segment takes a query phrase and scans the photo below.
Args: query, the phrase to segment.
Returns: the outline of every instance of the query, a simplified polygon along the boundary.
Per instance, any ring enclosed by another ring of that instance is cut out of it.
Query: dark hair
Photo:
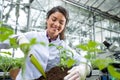
[[[50,10],[47,12],[47,20],[50,16],[50,15],[56,12],[59,12],[63,14],[66,19],[66,23],[65,26],[66,27],[67,22],[68,24],[69,18],[68,20],[69,16],[69,15],[67,11],[64,7],[60,6],[55,6],[57,7],[54,7]],[[60,34],[60,38],[61,40],[65,39],[64,32],[65,34],[65,28],[64,28],[62,32]]]

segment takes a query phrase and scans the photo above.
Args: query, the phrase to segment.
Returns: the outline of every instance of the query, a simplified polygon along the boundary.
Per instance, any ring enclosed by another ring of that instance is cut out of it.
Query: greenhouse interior
[[[115,80],[120,80],[120,0],[0,0],[0,80]],[[67,75],[74,73],[75,72],[68,73],[62,72],[66,74],[60,78],[55,71],[53,75],[49,75],[53,78],[49,78],[47,73],[50,68],[56,67],[54,66],[59,66],[62,71],[65,71],[64,66],[70,69],[74,67],[80,67],[74,71],[79,70],[75,74],[70,76],[72,78],[66,78]],[[69,16],[66,15],[63,10],[61,11],[57,10],[48,14],[51,9],[56,6],[63,7],[69,14]],[[61,30],[65,29],[65,33],[60,32],[61,27],[58,26],[65,26],[67,27]],[[61,34],[65,34],[65,40],[61,39]],[[80,65],[85,64],[84,65],[85,70],[82,70]],[[55,17],[56,14],[61,15],[59,18]],[[50,27],[53,32],[50,37]],[[74,52],[77,59],[74,61]],[[77,74],[78,78],[74,78]],[[44,37],[44,32],[47,32]],[[85,61],[82,62],[83,57]],[[52,41],[47,40],[50,38]],[[69,21],[67,22],[67,16]],[[28,32],[34,32],[31,34]],[[70,49],[66,47],[66,44]],[[76,56],[76,54],[79,55],[80,56]],[[52,20],[50,23],[50,19]],[[38,31],[38,35],[36,34]],[[73,52],[71,51],[69,50],[73,50]],[[23,75],[21,79],[21,75]],[[42,79],[41,76],[44,78]],[[53,19],[52,17],[53,14]]]

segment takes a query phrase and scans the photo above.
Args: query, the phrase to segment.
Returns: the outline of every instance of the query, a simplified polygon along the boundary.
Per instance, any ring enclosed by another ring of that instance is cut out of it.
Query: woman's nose
[[[59,22],[57,21],[53,23],[55,24],[54,25],[57,27],[59,26]]]

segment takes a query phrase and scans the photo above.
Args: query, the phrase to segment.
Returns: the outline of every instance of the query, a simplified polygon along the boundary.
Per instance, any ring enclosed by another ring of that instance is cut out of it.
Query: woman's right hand
[[[18,37],[17,40],[17,41],[19,45],[24,44],[29,44],[29,42],[27,38],[23,35],[22,35]]]

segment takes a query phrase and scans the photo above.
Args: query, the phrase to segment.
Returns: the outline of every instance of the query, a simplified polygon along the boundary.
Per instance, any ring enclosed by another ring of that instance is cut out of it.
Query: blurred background
[[[40,31],[45,29],[45,26],[46,12],[54,6],[59,5],[63,6],[68,10],[70,14],[69,23],[67,26],[66,34],[67,38],[68,41],[67,41],[70,46],[73,46],[79,43],[84,43],[88,40],[94,40],[100,42],[104,42],[102,41],[106,40],[112,43],[116,41],[119,45],[120,43],[120,0],[78,0],[1,0],[0,3],[0,21],[3,21],[6,26],[13,28],[16,34],[23,33],[29,31]]]

